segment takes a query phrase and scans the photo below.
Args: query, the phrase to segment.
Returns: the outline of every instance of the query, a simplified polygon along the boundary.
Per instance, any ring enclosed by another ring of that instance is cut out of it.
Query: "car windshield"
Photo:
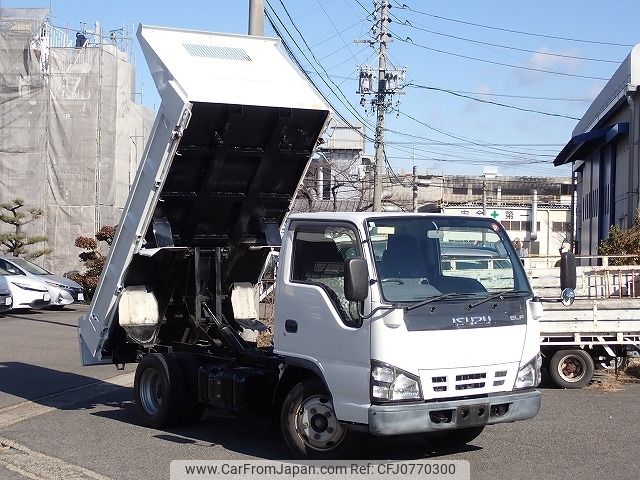
[[[27,272],[36,275],[50,275],[52,273],[22,258],[16,257],[6,261],[8,263],[12,263],[16,265]]]
[[[414,302],[445,294],[461,293],[480,298],[494,292],[510,290],[519,291],[531,291],[522,266],[504,229],[496,222],[489,219],[477,218],[416,216],[412,217],[378,218],[369,220],[368,224],[371,246],[384,300],[391,302]],[[454,295],[445,297],[454,300]]]

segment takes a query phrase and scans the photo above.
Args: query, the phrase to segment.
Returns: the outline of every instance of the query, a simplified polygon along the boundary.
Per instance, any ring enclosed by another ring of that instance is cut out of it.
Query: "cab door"
[[[359,306],[346,300],[344,293],[344,273],[345,261],[353,257],[362,256],[361,243],[355,226],[347,223],[331,222],[293,221],[285,233],[278,274],[278,286],[274,343],[276,352],[307,364],[312,363],[318,367],[332,395],[335,410],[339,420],[367,424],[369,403],[370,334],[368,321],[362,321],[357,312]]]

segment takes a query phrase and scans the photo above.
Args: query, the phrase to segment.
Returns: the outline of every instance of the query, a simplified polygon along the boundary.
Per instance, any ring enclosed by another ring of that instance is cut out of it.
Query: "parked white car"
[[[10,291],[7,281],[4,276],[0,275],[0,313],[5,312],[11,309],[13,304],[13,298]]]
[[[29,261],[23,258],[10,256],[0,256],[0,267],[14,275],[21,275],[45,283],[51,295],[51,308],[61,308],[70,304],[84,301],[84,294],[82,286],[75,282],[62,276],[56,275]]]
[[[48,307],[51,303],[51,294],[46,284],[42,281],[19,274],[15,274],[0,266],[0,276],[2,276],[7,284],[11,294],[12,300],[12,309],[40,309]]]

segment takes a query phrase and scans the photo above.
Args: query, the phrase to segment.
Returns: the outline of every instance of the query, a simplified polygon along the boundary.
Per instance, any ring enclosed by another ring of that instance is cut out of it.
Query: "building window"
[[[554,222],[556,221],[552,222],[552,232],[555,232],[564,233],[569,231],[569,223],[567,222]]]
[[[524,243],[523,241],[524,248],[528,250],[529,255],[539,255],[540,251],[540,243],[537,241],[525,241]]]
[[[531,231],[531,221],[508,221],[506,220],[501,222],[503,226],[506,230],[519,231]],[[536,230],[539,231],[540,229],[540,222],[536,222]]]
[[[455,195],[467,195],[468,191],[468,188],[466,187],[453,187],[452,189],[452,193]]]

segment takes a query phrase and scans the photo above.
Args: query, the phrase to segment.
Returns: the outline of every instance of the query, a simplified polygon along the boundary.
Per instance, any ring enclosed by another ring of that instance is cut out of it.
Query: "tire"
[[[444,448],[444,449],[460,447],[469,443],[476,439],[483,431],[485,427],[484,425],[480,426],[464,428],[444,431],[440,432],[430,433],[423,435],[424,440],[435,448]]]
[[[137,367],[134,382],[135,408],[136,415],[142,425],[154,428],[160,428],[179,424],[183,418],[186,400],[185,387],[182,370],[175,355],[152,353],[144,356]]]
[[[304,380],[294,386],[285,398],[282,405],[280,422],[282,434],[287,445],[292,453],[298,458],[323,459],[340,458],[347,449],[350,432],[337,421],[331,398],[323,384],[319,379],[312,377]]]
[[[582,388],[588,385],[592,379],[594,371],[594,362],[592,358],[588,353],[581,349],[574,349],[570,350],[558,350],[551,358],[549,366],[549,372],[555,384],[561,388],[574,389]]]

